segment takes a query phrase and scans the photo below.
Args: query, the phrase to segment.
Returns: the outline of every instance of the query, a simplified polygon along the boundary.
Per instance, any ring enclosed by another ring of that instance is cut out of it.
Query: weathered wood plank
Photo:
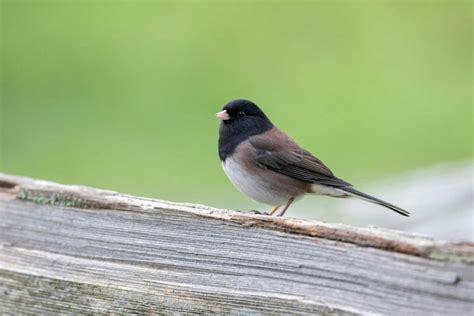
[[[128,196],[112,192],[74,186],[66,186],[0,174],[0,312],[33,314],[63,311],[71,313],[200,313],[209,312],[239,314],[363,314],[432,315],[465,314],[474,310],[474,296],[473,245],[444,243],[420,236],[378,229],[365,229],[308,221],[247,214],[193,205],[173,203]]]

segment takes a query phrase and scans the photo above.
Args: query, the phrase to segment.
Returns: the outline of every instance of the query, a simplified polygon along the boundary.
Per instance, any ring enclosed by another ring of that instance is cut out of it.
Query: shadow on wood
[[[474,245],[470,243],[448,243],[417,235],[372,228],[367,229],[310,221],[248,214],[196,205],[174,203],[124,195],[114,192],[76,186],[68,186],[0,174],[0,314],[83,313],[179,313],[274,314],[375,314],[426,315],[467,314],[474,309]]]

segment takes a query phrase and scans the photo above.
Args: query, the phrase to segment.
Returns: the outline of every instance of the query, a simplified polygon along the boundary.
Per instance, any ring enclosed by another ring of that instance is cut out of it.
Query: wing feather
[[[274,130],[269,133],[252,137],[249,140],[254,149],[254,158],[258,166],[271,170],[308,183],[326,185],[334,187],[347,187],[352,185],[334,176],[332,172],[322,161],[315,157],[309,152],[299,147],[294,141],[281,131]]]

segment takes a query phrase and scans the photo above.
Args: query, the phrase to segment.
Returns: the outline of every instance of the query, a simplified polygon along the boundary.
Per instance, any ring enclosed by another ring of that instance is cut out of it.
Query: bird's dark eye
[[[244,117],[246,115],[245,112],[241,111],[242,112],[238,112],[238,116],[240,117]]]

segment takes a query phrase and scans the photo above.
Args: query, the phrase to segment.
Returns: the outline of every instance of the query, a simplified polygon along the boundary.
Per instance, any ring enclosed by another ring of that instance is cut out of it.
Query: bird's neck
[[[268,120],[258,119],[253,120],[249,120],[246,122],[239,122],[239,124],[233,124],[233,122],[225,123],[221,123],[219,134],[219,155],[221,162],[225,162],[226,158],[233,154],[236,148],[244,141],[253,136],[261,134],[273,128],[273,124]]]

